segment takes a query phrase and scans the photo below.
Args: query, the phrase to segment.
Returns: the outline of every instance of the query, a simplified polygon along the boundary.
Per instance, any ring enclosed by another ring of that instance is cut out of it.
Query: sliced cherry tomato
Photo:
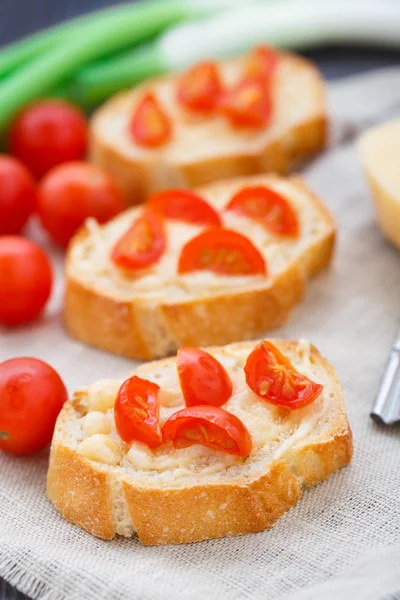
[[[161,429],[159,423],[159,405],[158,394],[160,389],[158,385],[149,381],[133,376],[122,384],[116,399],[114,410],[116,428],[121,439],[128,443],[136,441],[143,442],[151,448],[157,448],[162,442],[162,438]]]
[[[260,81],[256,80],[244,80],[224,94],[219,105],[220,111],[230,122],[235,127],[245,127],[260,128],[267,125],[271,119],[272,111],[272,95]]]
[[[84,162],[72,162],[55,167],[40,183],[38,198],[38,213],[42,224],[54,241],[62,246],[66,246],[71,238],[82,225],[88,217],[93,217],[100,223],[104,223],[114,217],[126,207],[122,192],[112,178],[98,167]]]
[[[271,232],[277,235],[297,237],[299,233],[299,223],[295,212],[285,198],[273,190],[264,186],[254,186],[244,188],[234,195],[225,209],[231,210],[260,222]]]
[[[183,189],[172,189],[155,194],[149,201],[148,206],[168,218],[201,225],[220,226],[221,222],[219,215],[206,201],[197,194],[189,190]]]
[[[0,323],[7,325],[16,325],[31,321],[41,313],[50,295],[52,286],[52,271],[49,259],[40,247],[29,240],[18,236],[0,236]]]
[[[163,145],[170,139],[172,131],[171,123],[156,97],[152,94],[148,92],[141,100],[136,108],[132,118],[130,127],[131,133],[135,142],[140,145],[150,147],[155,147]]]
[[[211,61],[204,61],[192,67],[189,71],[182,75],[177,88],[177,97],[179,102],[185,107],[191,110],[202,112],[212,112],[217,106],[222,89],[222,85],[217,67],[215,63]]]
[[[267,269],[265,261],[262,255],[249,239],[236,231],[221,228],[208,230],[201,233],[192,239],[183,247],[178,264],[178,272],[182,274],[198,270],[207,270],[226,275],[250,275],[261,274],[266,275]]]
[[[185,347],[178,350],[177,357],[177,369],[181,387],[185,401],[187,406],[206,405],[211,405],[219,407],[228,401],[232,393],[232,383],[226,371],[219,361],[207,352],[198,348],[190,347]]]
[[[272,76],[276,69],[279,57],[277,52],[272,47],[264,46],[259,46],[252,51],[247,58],[244,71],[244,78],[250,80],[257,80],[269,84]]]
[[[162,220],[158,214],[151,210],[145,210],[141,216],[135,220],[133,224],[130,228],[120,239],[114,247],[111,254],[111,258],[116,265],[122,268],[129,269],[141,269],[146,268],[156,263],[160,258],[164,252],[166,247],[166,236]]]
[[[88,135],[88,128],[87,121],[84,115],[77,107],[64,101],[53,99],[47,99],[33,103],[23,110],[12,125],[10,140],[11,152],[27,166],[38,179],[55,166],[68,161],[82,160],[86,154]]]
[[[64,403],[67,399],[67,391],[60,377],[54,369],[43,361],[33,358],[15,358],[0,363],[0,449],[16,455],[24,455],[39,451],[47,446],[51,441],[57,417]]]
[[[33,178],[25,166],[18,160],[10,156],[0,154],[0,235],[9,234],[18,234],[25,225],[35,206],[36,200],[36,185]]]
[[[183,409],[173,414],[165,423],[163,427],[163,438],[165,442],[172,442],[175,448],[184,448],[196,444],[201,444],[212,449],[239,456],[246,457],[250,454],[252,447],[252,441],[250,433],[239,418],[221,408],[214,406],[205,406],[201,405]]]
[[[251,390],[260,397],[273,404],[293,409],[301,408],[313,402],[322,392],[323,386],[312,381],[307,377],[297,371],[286,357],[271,343],[263,340],[248,356],[244,369],[247,383]]]

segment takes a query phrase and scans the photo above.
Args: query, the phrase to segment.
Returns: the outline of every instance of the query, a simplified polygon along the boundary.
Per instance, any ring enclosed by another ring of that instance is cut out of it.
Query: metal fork
[[[391,349],[389,357],[378,391],[371,413],[371,417],[378,422],[390,425],[400,421],[400,328]]]

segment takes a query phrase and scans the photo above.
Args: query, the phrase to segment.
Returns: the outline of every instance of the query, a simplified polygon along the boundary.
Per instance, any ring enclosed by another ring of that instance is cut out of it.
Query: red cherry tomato
[[[179,377],[181,389],[187,406],[206,405],[211,405],[219,407],[228,401],[232,393],[232,383],[226,371],[219,361],[211,355],[203,350],[192,347],[185,347],[178,350],[177,357],[177,369]]]
[[[268,402],[281,406],[293,409],[301,408],[313,402],[322,392],[323,386],[314,382],[296,370],[287,358],[271,343],[264,341],[249,354],[244,368],[247,384],[254,393]]]
[[[10,144],[11,152],[21,160],[32,172],[36,177],[40,178],[52,168],[64,162],[83,159],[86,153],[88,134],[88,128],[86,119],[82,112],[75,106],[64,101],[53,99],[39,101],[30,105],[21,112],[12,125],[10,137]]]
[[[262,128],[268,124],[271,118],[272,112],[272,97],[270,92],[259,80],[243,80],[236,86],[224,94],[219,105],[220,111],[229,121],[233,127],[241,127]]]
[[[67,391],[63,382],[55,370],[43,361],[33,358],[15,358],[0,363],[0,449],[12,454],[23,455],[37,452],[46,447],[51,441],[57,417],[63,405],[67,399]]]
[[[172,415],[165,423],[163,427],[163,438],[165,442],[172,442],[175,448],[184,448],[196,444],[201,444],[212,449],[239,456],[246,457],[250,454],[252,447],[252,441],[250,433],[240,419],[231,413],[214,406],[195,406],[180,410]]]
[[[117,396],[114,409],[115,422],[118,433],[122,440],[128,443],[135,441],[143,442],[151,448],[157,448],[162,442],[162,437],[159,422],[159,407],[158,394],[160,389],[158,385],[149,381],[133,376],[122,384]]]
[[[207,270],[226,275],[250,275],[261,274],[266,275],[267,270],[265,261],[262,255],[249,239],[235,231],[220,228],[208,230],[191,239],[183,248],[178,263],[178,272],[182,274],[198,270]]]
[[[202,198],[197,194],[189,190],[183,189],[172,189],[158,193],[153,196],[148,203],[148,207],[157,211],[167,218],[179,220],[200,225],[217,226],[221,226],[221,221],[217,212]]]
[[[222,89],[222,85],[216,64],[211,61],[205,61],[194,66],[187,72],[183,74],[178,84],[177,91],[177,96],[178,102],[188,109],[201,112],[211,112],[216,108]]]
[[[66,246],[71,238],[82,225],[88,217],[93,217],[100,223],[104,223],[115,216],[124,209],[125,205],[122,193],[112,178],[96,166],[81,162],[72,162],[58,167],[51,171],[42,181],[39,187],[38,202],[38,213],[43,226],[54,241],[62,246]]]
[[[18,234],[24,227],[35,206],[36,200],[36,189],[35,182],[31,175],[24,165],[15,158],[5,155],[0,154],[0,235],[9,234]]]
[[[18,236],[0,236],[0,323],[7,325],[13,325],[25,323],[31,321],[41,313],[50,295],[52,286],[52,270],[49,260],[40,247],[28,240]]]
[[[264,186],[253,186],[244,188],[234,195],[226,208],[253,219],[263,224],[265,228],[274,234],[284,236],[297,237],[299,234],[299,224],[295,211],[283,196],[271,189]]]
[[[136,108],[131,121],[130,130],[134,141],[141,146],[150,147],[155,147],[163,145],[170,139],[172,131],[171,122],[156,97],[152,94],[148,92],[141,100]]]
[[[166,237],[164,229],[164,225],[158,214],[151,210],[146,210],[133,224],[130,228],[120,239],[114,247],[111,254],[111,258],[116,265],[122,268],[129,269],[141,269],[146,268],[156,263],[160,259],[164,252],[166,247]]]
[[[259,46],[252,51],[247,58],[245,66],[244,78],[251,80],[258,80],[269,85],[271,79],[277,67],[279,58],[278,54],[272,47],[264,46]]]

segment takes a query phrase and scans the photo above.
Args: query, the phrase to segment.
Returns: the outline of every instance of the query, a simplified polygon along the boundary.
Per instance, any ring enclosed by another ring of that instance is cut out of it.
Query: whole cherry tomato
[[[18,160],[10,156],[0,154],[0,235],[9,234],[18,234],[25,225],[35,206],[36,198],[36,188],[35,181],[25,166]]]
[[[47,446],[51,441],[57,417],[64,403],[67,399],[67,391],[63,382],[55,370],[43,361],[33,358],[15,358],[0,363],[0,449],[12,454],[23,455],[39,451]]]
[[[247,383],[251,390],[261,398],[270,403],[292,409],[302,408],[315,400],[323,390],[323,386],[312,381],[308,377],[297,371],[287,358],[270,341],[264,341],[255,347],[248,357],[244,369]]]
[[[164,442],[170,441],[177,448],[184,448],[196,444],[201,444],[215,450],[239,456],[246,457],[250,454],[252,447],[252,441],[250,433],[240,419],[233,414],[215,406],[207,406],[201,405],[186,408],[174,413],[165,423],[162,430]]]
[[[207,352],[198,348],[192,347],[185,347],[178,350],[177,357],[177,368],[180,384],[185,401],[186,406],[205,405],[221,406],[228,401],[232,393],[232,383],[226,371],[221,363],[213,356]]]
[[[114,409],[114,414],[115,422],[118,433],[123,440],[128,443],[135,441],[139,441],[146,444],[151,448],[157,448],[162,442],[162,437],[159,422],[159,405],[158,394],[160,389],[158,385],[147,380],[134,376],[122,384],[117,396]]]
[[[66,246],[71,238],[88,217],[93,217],[100,223],[104,223],[115,216],[125,208],[125,204],[122,192],[111,177],[96,166],[83,162],[70,162],[55,168],[43,179],[39,186],[38,201],[38,213],[43,226],[54,241],[62,246]]]
[[[14,325],[29,322],[38,316],[43,309],[50,295],[52,286],[52,269],[48,258],[41,248],[29,240],[18,236],[0,236],[0,323],[7,325]]]
[[[88,135],[87,120],[81,111],[73,105],[57,99],[48,99],[39,101],[27,106],[17,117],[11,127],[10,140],[10,147],[12,154],[19,158],[32,172],[39,179],[52,168],[64,162],[83,159],[86,155]]]

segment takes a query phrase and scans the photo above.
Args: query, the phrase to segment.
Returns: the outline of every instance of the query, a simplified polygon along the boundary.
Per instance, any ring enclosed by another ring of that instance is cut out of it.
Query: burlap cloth
[[[352,464],[321,485],[306,492],[301,502],[268,532],[181,546],[143,547],[137,539],[103,542],[64,521],[46,499],[45,483],[48,452],[21,460],[0,454],[0,576],[34,598],[50,600],[150,599],[155,600],[216,600],[292,598],[298,600],[313,598],[369,599],[394,598],[400,590],[400,429],[377,427],[368,416],[400,314],[400,255],[385,242],[375,225],[370,199],[353,142],[357,131],[369,124],[400,113],[400,71],[390,70],[334,83],[330,89],[331,115],[334,123],[332,149],[312,164],[305,173],[308,183],[326,200],[339,225],[338,247],[334,267],[311,283],[304,301],[293,313],[281,336],[310,338],[336,367],[344,385],[348,412],[354,435],[355,454]],[[48,360],[63,376],[70,389],[103,377],[123,377],[133,366],[132,362],[85,347],[65,336],[60,319],[62,282],[60,269],[59,282],[46,317],[30,327],[0,334],[0,359],[27,354]],[[60,268],[61,256],[52,248],[54,262]]]

